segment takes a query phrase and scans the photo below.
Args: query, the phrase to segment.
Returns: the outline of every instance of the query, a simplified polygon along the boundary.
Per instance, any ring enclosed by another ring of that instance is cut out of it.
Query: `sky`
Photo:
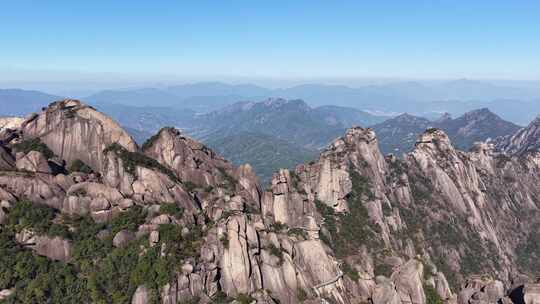
[[[459,78],[540,80],[540,1],[435,1],[224,1],[136,1],[41,1],[0,1],[0,81],[30,81],[77,80],[86,81],[152,79],[159,81],[170,79],[264,78],[273,79],[360,78]]]

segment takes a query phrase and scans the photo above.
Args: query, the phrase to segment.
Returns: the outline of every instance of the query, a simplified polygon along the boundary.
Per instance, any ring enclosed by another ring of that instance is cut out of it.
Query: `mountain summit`
[[[381,146],[381,150],[385,153],[393,153],[400,154],[411,150],[416,137],[425,130],[430,127],[438,128],[445,131],[452,140],[455,146],[463,150],[467,150],[471,148],[475,142],[490,140],[503,136],[514,134],[520,127],[510,122],[504,120],[486,108],[470,111],[453,120],[449,115],[444,115],[440,118],[434,121],[430,121],[424,118],[407,114],[403,114],[373,126],[380,140]]]

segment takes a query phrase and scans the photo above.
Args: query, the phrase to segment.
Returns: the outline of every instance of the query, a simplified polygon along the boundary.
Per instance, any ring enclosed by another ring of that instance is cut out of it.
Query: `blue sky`
[[[38,72],[63,71],[64,75],[84,73],[121,73],[125,75],[178,75],[189,77],[231,76],[285,78],[365,77],[436,78],[463,78],[540,79],[540,1],[231,1],[32,1],[19,0],[0,2],[0,68],[6,71],[1,79],[42,75]]]

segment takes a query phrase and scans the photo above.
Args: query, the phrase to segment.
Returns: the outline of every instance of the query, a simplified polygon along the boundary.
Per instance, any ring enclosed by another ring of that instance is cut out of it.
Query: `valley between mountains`
[[[457,119],[448,118],[428,123],[418,121],[424,130],[407,132],[415,135],[411,146],[400,157],[380,152],[385,143],[377,137],[403,128],[386,126],[340,128],[320,128],[327,131],[341,130],[338,138],[327,132],[329,144],[315,140],[307,132],[293,138],[305,148],[325,146],[303,163],[275,171],[264,185],[249,164],[235,165],[199,141],[172,127],[163,128],[140,145],[114,119],[77,100],[68,99],[55,102],[22,120],[2,120],[0,131],[0,301],[11,303],[367,303],[379,304],[486,303],[540,303],[540,186],[540,118],[523,128],[496,118],[486,109],[471,112]],[[294,107],[306,113],[314,127],[320,123],[318,112],[298,102],[280,100],[258,104],[238,104],[246,111],[265,113],[260,107]],[[230,137],[254,135],[234,132],[213,114],[214,130],[231,131]],[[486,126],[485,120],[498,122],[489,135],[470,126]],[[289,153],[291,147],[283,147],[279,153]],[[297,116],[283,118],[294,122]],[[244,132],[253,127],[246,123]]]

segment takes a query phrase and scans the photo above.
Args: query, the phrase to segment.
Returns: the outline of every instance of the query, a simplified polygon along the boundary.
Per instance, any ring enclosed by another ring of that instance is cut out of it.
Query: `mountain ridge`
[[[408,114],[403,114],[372,126],[379,136],[383,153],[401,153],[410,151],[417,136],[427,129],[432,127],[441,129],[445,131],[453,141],[455,146],[463,150],[467,150],[471,148],[475,142],[480,141],[494,140],[499,137],[507,136],[518,131],[520,127],[510,122],[504,120],[492,112],[487,108],[481,108],[466,113],[459,117],[452,119],[447,113],[442,115],[441,118],[433,121]]]
[[[534,198],[540,196],[537,185],[540,180],[540,151],[530,151],[524,155],[499,153],[488,143],[476,144],[470,152],[456,151],[445,132],[429,128],[417,138],[414,150],[401,159],[380,154],[374,130],[358,127],[349,128],[309,163],[300,164],[293,170],[282,169],[274,173],[269,189],[262,189],[249,164],[236,167],[202,144],[173,128],[163,128],[140,148],[116,123],[94,109],[74,100],[63,100],[28,118],[19,129],[0,131],[0,208],[1,240],[9,246],[0,246],[1,288],[12,302],[27,299],[35,301],[99,302],[112,298],[122,302],[150,303],[151,299],[164,303],[187,301],[202,302],[313,303],[325,301],[347,304],[370,301],[374,303],[469,303],[481,298],[487,302],[520,303],[540,300],[540,285],[525,277],[537,268],[539,252],[536,247],[539,204]],[[23,275],[9,271],[12,266],[23,271]],[[111,131],[109,136],[98,136],[103,130]],[[78,140],[57,141],[63,137]]]

